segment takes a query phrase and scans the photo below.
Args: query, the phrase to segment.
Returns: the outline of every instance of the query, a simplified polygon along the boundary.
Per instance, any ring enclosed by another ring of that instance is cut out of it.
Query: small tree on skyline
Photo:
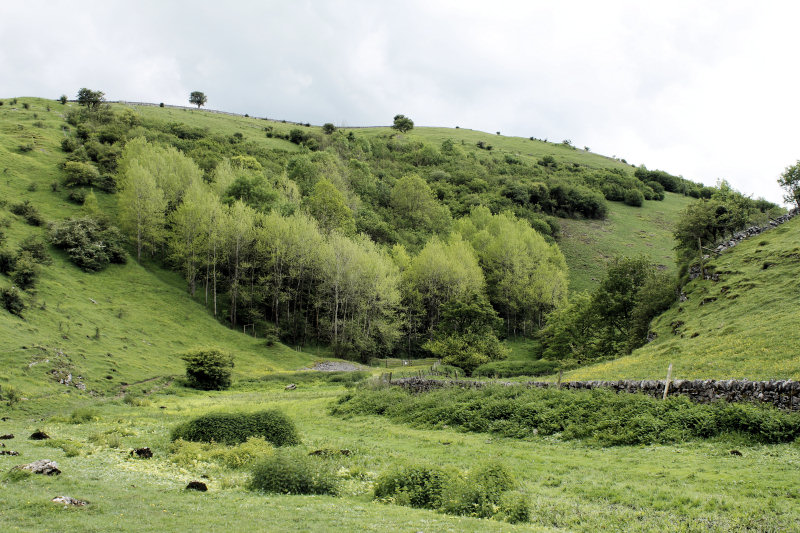
[[[79,105],[85,106],[89,109],[96,109],[105,100],[103,91],[93,91],[87,88],[81,88],[77,94],[77,101]]]
[[[203,92],[199,91],[193,91],[190,95],[189,102],[195,105],[199,108],[207,103],[207,96]]]
[[[785,190],[784,200],[789,203],[793,202],[798,209],[800,209],[800,160],[798,160],[796,164],[786,168],[779,178],[777,183]]]
[[[409,118],[404,115],[400,114],[395,116],[393,120],[393,124],[392,128],[404,133],[411,130],[414,126],[414,122]]]

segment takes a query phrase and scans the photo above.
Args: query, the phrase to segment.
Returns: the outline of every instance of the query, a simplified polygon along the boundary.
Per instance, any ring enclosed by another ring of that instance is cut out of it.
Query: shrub
[[[15,265],[16,259],[16,254],[8,250],[2,249],[4,250],[0,250],[0,273],[6,275],[10,274],[13,270]]]
[[[6,387],[0,386],[0,400],[4,400],[9,407],[19,402],[21,398],[19,391],[15,388],[7,385]]]
[[[290,446],[299,444],[299,438],[293,422],[279,410],[266,410],[252,413],[212,413],[198,417],[176,427],[172,434],[172,440],[181,439],[194,442],[216,442],[230,445],[244,442],[250,437],[261,436],[276,446]]]
[[[532,361],[504,361],[492,362],[481,365],[473,372],[473,376],[484,377],[492,377],[496,376],[502,378],[522,376],[541,376],[551,374],[557,371],[559,367],[559,363],[555,361],[543,360],[536,360]]]
[[[231,370],[234,365],[232,356],[212,348],[204,348],[184,353],[181,357],[186,363],[186,373],[190,387],[203,390],[221,390],[229,388],[231,383]]]
[[[625,204],[636,207],[641,207],[644,201],[644,196],[642,192],[637,189],[630,189],[625,192],[624,201]]]
[[[28,237],[21,243],[19,248],[20,252],[28,252],[37,263],[47,265],[52,263],[52,260],[48,252],[48,245],[44,238],[40,235],[32,235]]]
[[[62,105],[65,105],[67,103],[68,99],[68,97],[67,96],[62,94],[58,100]]]
[[[34,145],[33,143],[25,143],[27,144],[22,144],[18,145],[18,151],[21,153],[27,153],[33,150],[35,146]]]
[[[323,134],[324,133],[330,135],[336,131],[336,128],[334,124],[330,123],[325,123],[322,127]]]
[[[332,470],[318,459],[295,452],[280,452],[256,464],[252,472],[252,477],[249,485],[249,489],[268,493],[291,494],[320,494],[336,495],[338,491],[336,476]]]
[[[517,492],[507,492],[502,495],[499,504],[499,511],[494,517],[510,523],[522,523],[530,521],[530,505],[526,496]]]
[[[464,477],[451,480],[446,489],[441,508],[445,513],[459,515],[474,516],[484,518],[491,518],[497,513],[499,504],[503,493],[513,488],[515,484],[511,475],[501,464],[491,463],[479,467]]]
[[[22,317],[22,313],[26,307],[21,294],[17,288],[12,286],[12,287],[0,289],[0,301],[5,309],[12,314]]]
[[[72,218],[50,226],[51,241],[55,246],[64,250],[74,264],[85,271],[94,272],[104,269],[109,263],[124,264],[127,258],[123,245],[125,241],[124,237],[118,229],[90,217]]]
[[[90,163],[86,163],[77,161],[67,161],[64,165],[64,169],[66,176],[64,182],[67,187],[92,185],[101,178],[99,172],[95,166]]]
[[[96,409],[85,407],[84,408],[80,408],[72,412],[69,418],[69,422],[72,424],[81,424],[99,419],[99,415]]]
[[[87,194],[87,189],[80,188],[82,189],[75,189],[71,191],[68,196],[68,200],[81,206],[84,202]]]
[[[23,217],[30,225],[39,226],[43,224],[44,220],[36,208],[36,207],[31,204],[29,200],[25,200],[23,203],[14,204],[10,207],[10,211],[15,214]]]
[[[26,290],[33,287],[39,274],[39,268],[37,263],[30,252],[24,251],[17,255],[14,268],[10,273],[10,277],[19,288]]]
[[[375,482],[374,495],[375,499],[413,507],[433,509],[439,508],[442,504],[442,496],[446,484],[450,482],[452,476],[440,467],[421,465],[411,465],[390,470],[381,475]]]
[[[67,137],[62,140],[61,144],[61,148],[63,152],[70,153],[75,151],[80,145],[80,144],[75,138],[71,137]]]

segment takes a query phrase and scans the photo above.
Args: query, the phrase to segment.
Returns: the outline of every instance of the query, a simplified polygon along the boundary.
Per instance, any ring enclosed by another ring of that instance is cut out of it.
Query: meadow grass
[[[262,390],[199,393],[174,386],[153,395],[149,406],[134,407],[117,400],[93,403],[100,417],[77,425],[46,416],[44,422],[17,408],[0,428],[18,435],[18,439],[6,442],[22,453],[20,457],[0,457],[0,471],[44,456],[57,461],[64,474],[57,477],[30,476],[20,481],[0,481],[0,523],[8,524],[7,531],[57,531],[76,527],[83,531],[148,531],[198,528],[238,530],[357,531],[522,531],[675,530],[688,531],[795,530],[800,519],[799,490],[794,478],[800,459],[799,444],[759,445],[725,438],[665,445],[600,448],[551,437],[516,439],[460,432],[449,428],[437,430],[416,429],[373,416],[333,417],[327,410],[344,389],[324,383],[284,392],[282,383],[267,383]],[[352,454],[328,459],[339,477],[340,497],[266,495],[247,491],[248,468],[231,468],[205,456],[174,455],[169,429],[193,416],[220,409],[252,410],[254,406],[283,409],[295,421],[302,440],[301,450],[348,449]],[[531,523],[517,525],[441,514],[431,511],[377,503],[372,500],[373,484],[380,474],[403,464],[429,463],[467,472],[476,467],[476,457],[500,463],[520,482],[520,490],[531,504]],[[65,510],[48,500],[61,493],[93,502],[88,508]],[[40,427],[60,442],[33,442],[23,438]],[[154,452],[153,460],[130,458],[129,449],[148,445]],[[204,480],[211,492],[203,494],[183,490],[190,480]],[[91,436],[105,433],[118,435],[119,447],[110,448]],[[42,405],[56,412],[64,408],[53,400],[42,400]],[[743,455],[730,455],[732,447]]]

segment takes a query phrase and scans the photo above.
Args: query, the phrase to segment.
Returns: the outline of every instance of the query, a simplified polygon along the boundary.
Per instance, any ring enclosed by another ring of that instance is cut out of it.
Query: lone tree
[[[787,167],[778,180],[779,185],[785,190],[784,200],[788,202],[794,202],[796,207],[800,210],[800,160],[795,165]]]
[[[323,134],[324,133],[330,135],[336,131],[336,126],[332,123],[325,123],[322,127]]]
[[[189,102],[193,104],[197,105],[198,109],[202,106],[207,102],[207,96],[203,92],[199,91],[193,91],[190,95]]]
[[[87,88],[81,88],[77,94],[77,101],[79,105],[85,106],[89,109],[97,109],[101,103],[105,101],[103,91],[93,91]]]
[[[400,114],[394,117],[393,125],[392,128],[397,130],[403,133],[410,131],[414,126],[414,122],[409,118],[404,115]]]

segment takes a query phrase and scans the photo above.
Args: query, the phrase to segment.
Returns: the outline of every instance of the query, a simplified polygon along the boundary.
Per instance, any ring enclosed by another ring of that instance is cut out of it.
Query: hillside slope
[[[52,264],[41,267],[41,274],[33,292],[25,296],[27,307],[21,319],[0,308],[0,386],[13,384],[25,397],[75,388],[57,383],[71,374],[71,385],[84,385],[87,391],[108,392],[119,390],[124,384],[183,372],[183,363],[176,355],[195,346],[211,345],[224,347],[236,356],[235,374],[253,376],[279,369],[294,369],[308,364],[313,357],[278,344],[267,348],[264,341],[229,329],[213,318],[201,304],[188,297],[181,277],[150,265],[141,266],[129,258],[126,265],[112,265],[102,272],[91,274],[82,271],[69,262],[65,254],[51,247]],[[8,103],[0,108],[0,219],[5,237],[5,249],[13,251],[28,236],[46,234],[46,227],[31,227],[20,217],[9,212],[11,206],[27,199],[36,207],[47,222],[81,213],[80,208],[66,200],[68,190],[51,190],[51,184],[62,179],[56,164],[64,158],[60,148],[63,106],[44,99],[20,98],[16,106]],[[97,193],[99,204],[110,209],[114,197]],[[8,287],[12,280],[0,274],[0,288]],[[19,149],[30,143],[32,150]]]
[[[800,218],[796,218],[778,227],[746,240],[708,263],[708,269],[718,275],[717,281],[697,279],[687,284],[684,290],[688,300],[678,303],[654,321],[650,328],[657,334],[655,340],[626,357],[589,366],[564,375],[570,379],[651,379],[665,376],[668,364],[673,363],[673,378],[752,379],[800,379],[800,256]]]

